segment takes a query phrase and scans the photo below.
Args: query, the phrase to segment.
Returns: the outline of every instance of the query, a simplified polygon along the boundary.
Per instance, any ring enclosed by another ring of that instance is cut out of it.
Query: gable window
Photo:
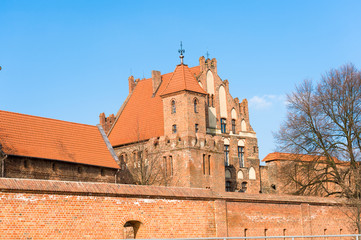
[[[172,133],[177,133],[177,125],[175,124],[173,125],[172,126]]]
[[[229,166],[229,145],[224,145],[224,156],[225,166]]]
[[[226,133],[226,119],[225,118],[221,118],[221,133]]]
[[[174,113],[176,113],[176,105],[175,100],[172,100],[171,105],[171,111],[172,115]]]
[[[238,146],[238,155],[239,163],[239,167],[242,167],[240,168],[244,167],[244,147],[242,146]]]
[[[195,124],[195,133],[197,133],[199,129],[198,126],[198,124]]]
[[[236,132],[236,120],[234,119],[232,119],[232,133],[235,134]]]
[[[198,111],[197,106],[198,102],[197,99],[194,99],[194,112],[197,113]]]

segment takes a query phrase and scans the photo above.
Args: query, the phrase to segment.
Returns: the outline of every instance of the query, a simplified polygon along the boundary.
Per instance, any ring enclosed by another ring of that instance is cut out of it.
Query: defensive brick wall
[[[141,223],[136,238],[175,238],[198,237],[251,236],[278,235],[325,234],[354,233],[355,228],[352,223],[343,212],[340,204],[334,199],[288,196],[235,193],[218,193],[205,189],[177,188],[149,186],[139,186],[104,183],[74,182],[1,178],[0,183],[0,239],[119,239],[124,238],[124,225],[130,221],[136,221]]]

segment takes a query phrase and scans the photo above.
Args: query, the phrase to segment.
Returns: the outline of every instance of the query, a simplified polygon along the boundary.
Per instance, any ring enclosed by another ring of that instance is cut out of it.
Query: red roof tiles
[[[261,161],[265,162],[278,161],[300,161],[307,162],[319,160],[323,161],[326,160],[326,157],[322,156],[311,155],[303,154],[282,153],[279,152],[272,152],[274,153],[270,153]],[[343,163],[343,161],[341,161],[336,158],[334,158],[334,161],[337,163]]]
[[[57,160],[113,168],[119,168],[107,147],[99,130],[96,126],[87,125],[34,116],[4,111],[0,111],[0,141],[4,153],[10,155]]]
[[[187,65],[182,64],[177,66],[174,72],[165,89],[160,95],[164,95],[181,91],[185,90],[190,91],[196,92],[204,94],[207,94],[202,88],[189,69]]]
[[[141,80],[139,81],[136,86],[125,105],[118,115],[114,125],[108,135],[109,140],[113,146],[117,146],[125,144],[149,139],[153,137],[158,137],[164,135],[163,105],[161,95],[169,93],[174,91],[187,90],[196,92],[205,93],[196,80],[195,75],[199,74],[200,69],[199,66],[189,68],[185,65],[178,65],[173,73],[165,74],[161,76],[162,83],[153,97],[152,78]]]

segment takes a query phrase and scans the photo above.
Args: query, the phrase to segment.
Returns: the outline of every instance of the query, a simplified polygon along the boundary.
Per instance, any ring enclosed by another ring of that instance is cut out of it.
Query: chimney
[[[206,60],[204,56],[201,56],[199,59],[200,70],[202,73],[205,69],[206,70],[205,62]]]
[[[136,85],[134,81],[134,77],[132,76],[131,75],[128,79],[129,85],[129,93],[131,93],[134,89]]]
[[[162,72],[158,71],[153,70],[152,73],[152,80],[153,92],[153,96],[159,87],[161,83],[161,73]]]

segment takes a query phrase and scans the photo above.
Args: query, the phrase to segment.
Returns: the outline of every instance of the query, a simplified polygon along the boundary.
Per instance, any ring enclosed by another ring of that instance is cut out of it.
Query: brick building
[[[21,178],[74,181],[103,182],[108,182],[112,183],[117,182],[127,183],[132,182],[128,172],[120,169],[117,158],[104,132],[100,126],[94,126],[69,122],[10,112],[0,110],[0,157],[1,177],[6,178]]]
[[[152,71],[152,78],[134,80],[133,76],[129,77],[129,94],[116,116],[112,115],[106,118],[104,113],[100,114],[100,123],[105,130],[112,145],[124,168],[129,168],[131,172],[138,176],[139,182],[153,174],[152,184],[204,188],[210,188],[217,191],[236,191],[254,193],[258,193],[260,189],[258,148],[256,134],[251,127],[248,110],[248,104],[246,99],[240,102],[238,98],[233,98],[230,93],[228,80],[222,80],[217,71],[217,60],[200,57],[198,66],[190,67],[182,63],[176,66],[174,72],[162,74],[158,71]],[[154,169],[161,169],[161,172],[153,173]]]

